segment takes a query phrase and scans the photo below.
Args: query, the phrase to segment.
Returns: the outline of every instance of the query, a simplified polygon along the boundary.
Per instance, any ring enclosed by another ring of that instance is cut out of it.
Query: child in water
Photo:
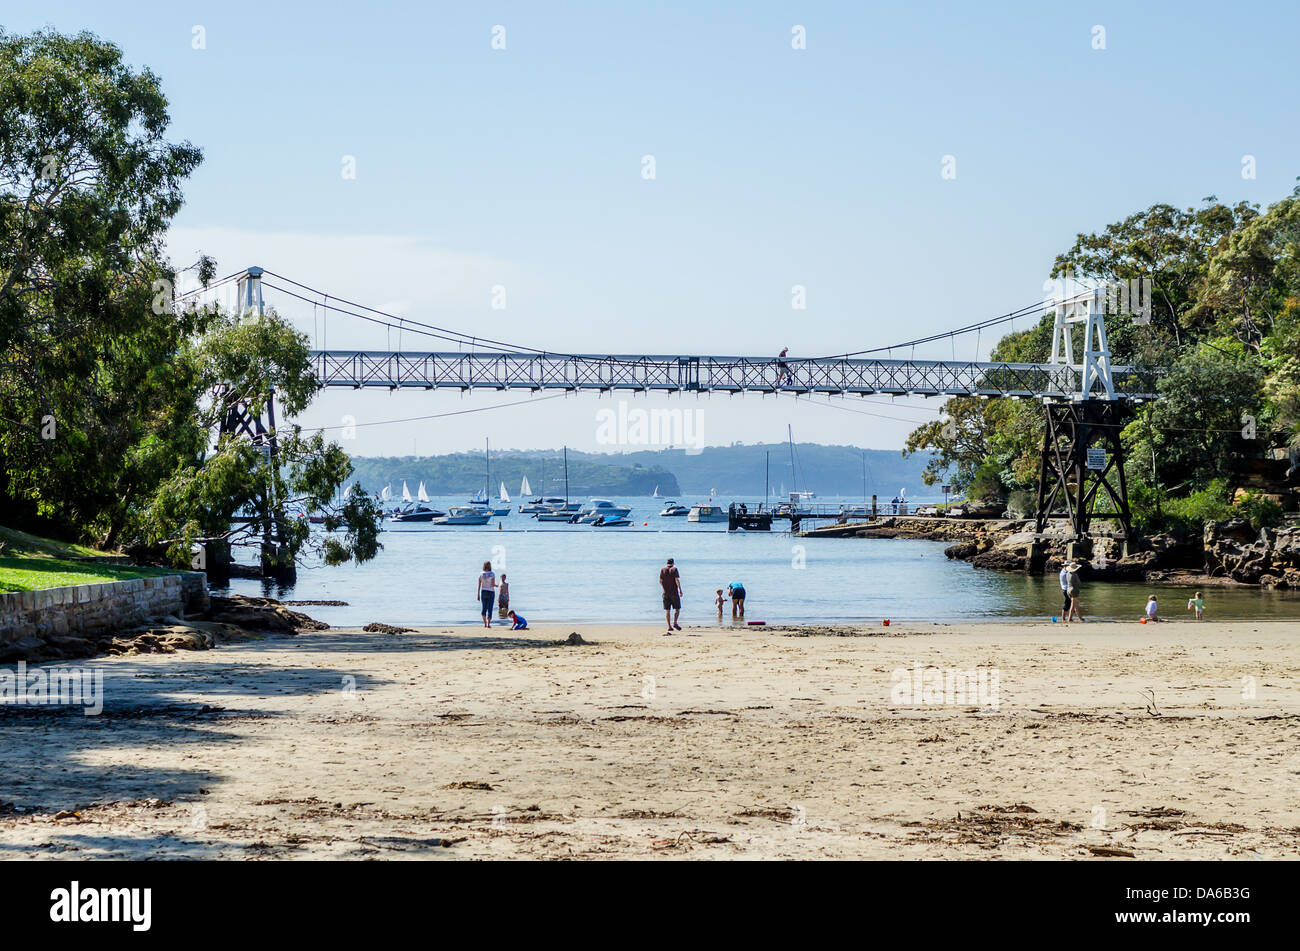
[[[499,617],[503,619],[509,617],[509,588],[504,571],[501,575],[501,580],[498,586],[498,599]]]
[[[1195,610],[1195,617],[1198,621],[1202,620],[1204,607],[1204,601],[1202,597],[1201,592],[1197,591],[1194,597],[1188,601],[1188,610]]]
[[[717,589],[715,602],[717,609],[719,619],[723,618],[723,607],[725,599],[723,593],[723,589]]]

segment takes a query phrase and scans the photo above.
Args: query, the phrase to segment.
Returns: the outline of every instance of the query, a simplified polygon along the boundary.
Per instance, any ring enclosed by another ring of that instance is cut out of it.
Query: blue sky
[[[158,72],[172,104],[173,132],[205,150],[170,242],[177,264],[212,252],[224,274],[254,262],[336,294],[435,323],[533,346],[590,352],[821,353],[862,349],[953,327],[1036,301],[1053,257],[1076,236],[1159,201],[1189,206],[1207,195],[1267,202],[1288,194],[1300,172],[1294,44],[1300,17],[1296,3],[857,4],[853,3],[119,4],[46,2],[0,13],[7,31],[89,29],[121,45],[129,61]],[[932,417],[937,401],[850,401],[837,408],[782,399],[718,398],[633,404],[692,407],[708,444],[780,440],[791,422],[798,439],[897,448],[913,422]],[[612,404],[589,396],[415,423],[362,427],[347,449],[363,454],[476,448],[488,434],[499,447],[619,448],[596,443],[596,413]],[[520,399],[497,395],[325,393],[303,422],[335,426],[345,414],[365,422],[463,410]],[[387,346],[380,335],[331,323],[332,346]],[[311,309],[267,295],[310,331]],[[807,310],[791,310],[792,285],[807,287]],[[492,286],[506,287],[506,310],[491,309]],[[793,26],[806,28],[806,50],[791,49]],[[956,157],[956,179],[940,177],[943,156]],[[1255,156],[1257,178],[1242,178],[1242,156]],[[975,357],[976,340],[958,340],[956,356]],[[495,25],[505,26],[506,50],[491,49]],[[642,156],[655,156],[655,179],[642,178]],[[342,177],[344,156],[355,157],[356,179]],[[1095,26],[1105,28],[1105,49],[1093,49]],[[952,356],[949,343],[919,356]]]

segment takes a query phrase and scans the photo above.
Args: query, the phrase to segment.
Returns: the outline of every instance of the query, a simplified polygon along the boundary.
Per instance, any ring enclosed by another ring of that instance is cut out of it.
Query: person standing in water
[[[1198,622],[1203,619],[1204,601],[1200,591],[1197,591],[1194,597],[1188,601],[1188,610],[1195,610],[1195,618]]]
[[[509,589],[506,572],[502,572],[499,586],[497,596],[498,616],[503,619],[508,617],[509,611]]]
[[[682,631],[679,621],[681,606],[682,589],[679,572],[675,566],[673,558],[668,558],[665,567],[659,572],[659,580],[663,595],[662,602],[665,610],[668,629],[665,634],[671,635],[675,631]]]
[[[1079,609],[1079,599],[1081,591],[1081,586],[1078,574],[1081,566],[1078,562],[1071,561],[1064,567],[1067,574],[1067,587],[1066,592],[1070,600],[1069,608],[1064,619],[1067,624],[1073,618],[1081,622],[1084,620]]]
[[[493,608],[496,592],[496,578],[489,561],[485,561],[477,583],[477,593],[481,606],[481,614],[484,627],[490,627]]]
[[[1071,599],[1069,592],[1069,572],[1065,564],[1063,564],[1059,575],[1059,581],[1063,597],[1063,604],[1061,614],[1062,618],[1068,618],[1070,610]]]
[[[733,620],[737,618],[743,619],[746,593],[743,583],[738,582],[734,582],[729,585],[729,592],[732,603],[732,612]]]

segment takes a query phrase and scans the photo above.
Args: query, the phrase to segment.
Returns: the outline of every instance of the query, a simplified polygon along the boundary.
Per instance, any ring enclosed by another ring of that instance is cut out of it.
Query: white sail
[[[502,483],[501,481],[499,489],[499,497],[501,502],[508,503],[511,501],[503,481]]]
[[[408,503],[412,502],[412,498],[410,494],[405,480],[403,480],[402,489],[402,500]]]
[[[525,476],[522,481],[520,491],[520,495],[526,497],[532,495],[532,490],[530,486],[528,478]]]
[[[430,501],[429,497],[426,492],[425,485],[422,480],[419,485],[417,496],[418,501],[422,502],[426,502]]]
[[[652,497],[657,498],[661,497],[658,491],[658,487],[657,484],[652,495]]]
[[[391,486],[386,485],[381,492],[381,500],[386,502],[392,499],[392,493]]]

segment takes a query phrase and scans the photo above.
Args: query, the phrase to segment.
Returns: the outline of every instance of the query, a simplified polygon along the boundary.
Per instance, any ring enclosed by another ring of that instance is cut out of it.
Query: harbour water
[[[249,579],[233,579],[230,592],[295,600],[340,600],[348,606],[312,605],[304,611],[334,626],[363,625],[372,621],[411,626],[474,622],[479,614],[475,585],[484,560],[508,575],[514,608],[531,620],[654,622],[663,618],[657,576],[667,557],[674,557],[683,577],[683,623],[716,622],[715,591],[737,580],[747,587],[747,619],[775,622],[830,623],[898,621],[980,621],[1059,616],[1062,600],[1056,578],[980,570],[944,557],[945,542],[895,539],[825,539],[793,537],[788,531],[728,533],[725,524],[700,524],[658,516],[664,501],[642,497],[612,499],[632,508],[632,527],[599,529],[584,525],[544,524],[517,511],[479,527],[386,522],[379,557],[363,565],[302,567],[292,588]],[[1190,588],[1126,583],[1085,585],[1082,610],[1088,618],[1138,618],[1151,592],[1159,594],[1164,616],[1177,620],[1187,619]],[[1215,619],[1300,618],[1300,595],[1247,589],[1206,589],[1207,617]],[[431,503],[441,510],[464,499],[437,498]]]

